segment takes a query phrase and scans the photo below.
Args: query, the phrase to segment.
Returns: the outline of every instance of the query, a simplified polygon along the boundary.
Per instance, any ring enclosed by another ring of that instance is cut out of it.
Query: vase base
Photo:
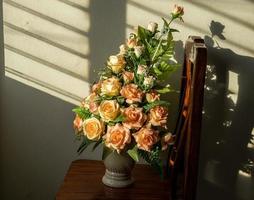
[[[132,178],[130,174],[125,174],[114,172],[112,172],[106,169],[105,175],[103,176],[102,181],[104,185],[115,188],[124,188],[129,186],[133,184],[134,183],[134,179]]]

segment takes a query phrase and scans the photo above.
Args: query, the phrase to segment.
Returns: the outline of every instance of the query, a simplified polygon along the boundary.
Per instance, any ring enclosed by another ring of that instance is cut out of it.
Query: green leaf
[[[169,87],[171,86],[167,86],[165,87],[160,89],[156,89],[157,92],[161,94],[170,93],[168,92],[173,92],[174,90]]]
[[[109,121],[108,124],[109,125],[113,126],[114,125],[117,123],[119,123],[123,121],[124,121],[125,118],[122,114],[120,115],[115,119],[113,121]]]
[[[137,146],[134,146],[133,148],[127,151],[127,152],[134,161],[138,162],[139,161],[138,150]]]
[[[83,140],[79,147],[77,151],[79,155],[94,141],[89,140],[86,136],[83,136]]]
[[[157,100],[159,101],[155,101],[147,104],[143,106],[143,107],[145,111],[146,112],[153,108],[154,107],[159,105],[168,107],[170,104],[169,102],[165,101]]]
[[[125,100],[126,99],[122,96],[119,96],[116,98],[118,103],[122,105],[123,103],[124,105]]]
[[[76,113],[80,118],[85,119],[90,118],[92,114],[88,109],[82,107],[78,107],[71,110]]]
[[[93,152],[102,142],[102,139],[101,139],[97,141],[96,141],[92,149]]]
[[[145,40],[150,39],[152,37],[152,33],[148,30],[140,26],[138,26],[138,36],[140,40],[144,43],[145,43]]]
[[[105,146],[103,148],[102,160],[106,160],[105,159],[110,153],[112,153],[112,150],[109,148]]]

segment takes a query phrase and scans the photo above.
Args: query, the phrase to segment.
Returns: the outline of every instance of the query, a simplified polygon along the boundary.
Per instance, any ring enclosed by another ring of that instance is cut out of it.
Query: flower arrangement
[[[164,85],[164,80],[177,69],[178,65],[174,59],[173,37],[172,33],[179,31],[170,27],[173,21],[178,19],[182,20],[184,12],[182,7],[175,5],[171,15],[170,22],[162,18],[164,24],[161,31],[158,30],[158,24],[154,22],[150,22],[146,28],[138,26],[137,33],[131,33],[126,42],[120,46],[120,52],[109,57],[105,66],[100,73],[99,81],[91,87],[91,94],[82,101],[80,106],[72,110],[77,114],[74,121],[74,128],[78,139],[83,141],[77,151],[81,154],[89,144],[93,144],[93,150],[102,143],[104,145],[103,160],[112,150],[118,153],[127,152],[137,162],[140,156],[153,166],[161,167],[160,153],[165,150],[172,143],[174,138],[167,129],[168,110],[169,102],[160,99],[160,95],[172,91],[169,85]]]

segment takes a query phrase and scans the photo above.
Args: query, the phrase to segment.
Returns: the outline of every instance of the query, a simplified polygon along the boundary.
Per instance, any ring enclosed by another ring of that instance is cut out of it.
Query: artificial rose
[[[184,7],[178,6],[179,5],[174,5],[174,7],[172,13],[174,18],[181,17],[183,14],[184,16]]]
[[[147,76],[149,77],[144,77],[144,81],[143,84],[147,86],[152,86],[154,83],[155,78],[152,76]]]
[[[147,29],[153,33],[157,30],[158,26],[158,24],[154,22],[149,22],[148,27],[147,25]]]
[[[118,123],[114,126],[108,126],[106,135],[104,136],[105,140],[105,145],[109,148],[111,148],[115,149],[118,153],[125,148],[126,144],[129,144],[131,141],[131,137],[130,130],[127,128]]]
[[[150,108],[149,115],[149,123],[150,123],[154,126],[161,126],[166,127],[168,112],[167,108],[166,108],[162,106],[156,106],[151,109]]]
[[[138,65],[137,72],[137,74],[141,75],[145,75],[147,70],[147,66],[145,65]]]
[[[159,139],[159,132],[151,128],[145,127],[143,127],[137,132],[133,134],[134,137],[138,148],[147,151],[151,151],[151,149],[155,143],[157,143]]]
[[[135,46],[134,48],[134,52],[137,58],[139,58],[142,54],[144,50],[144,47],[142,46]]]
[[[73,122],[73,126],[76,131],[81,131],[82,129],[83,121],[77,114]]]
[[[110,77],[112,78],[109,78],[103,81],[101,87],[101,93],[105,95],[111,96],[115,96],[119,95],[120,90],[121,88],[121,84],[118,78],[114,77]]]
[[[145,122],[147,118],[147,116],[142,112],[143,110],[143,108],[138,108],[133,106],[129,106],[129,107],[124,109],[123,112],[124,119],[123,124],[123,125],[129,129],[138,129],[142,127]]]
[[[141,102],[142,102],[142,97],[143,99],[144,93],[143,94],[142,90],[139,89],[137,85],[133,84],[128,84],[124,86],[123,86],[120,92],[121,95],[127,99],[126,102],[130,104],[132,103]]]
[[[123,44],[119,46],[120,52],[119,54],[126,54],[128,49],[126,45],[124,44]]]
[[[118,115],[120,111],[120,107],[116,100],[107,100],[103,101],[100,105],[98,110],[99,110],[100,115],[102,119],[103,120],[107,122],[109,121],[113,121]]]
[[[153,102],[157,100],[160,100],[160,94],[157,94],[159,93],[155,90],[151,90],[150,93],[146,93],[146,99],[149,103]]]
[[[127,40],[127,44],[128,48],[133,48],[138,45],[136,44],[138,43],[136,34],[133,33],[132,32]]]
[[[92,92],[94,93],[92,93],[81,102],[82,106],[83,107],[89,109],[91,113],[98,114],[98,102],[97,104],[96,100],[98,96],[97,97],[96,93]]]
[[[124,71],[122,75],[123,75],[123,78],[125,83],[129,83],[133,81],[134,79],[134,73],[132,72]]]
[[[124,68],[126,63],[123,55],[121,54],[117,54],[119,55],[114,55],[110,56],[108,61],[107,64],[111,69],[114,73],[118,73],[122,71]]]
[[[174,143],[175,137],[171,135],[173,134],[170,133],[165,134],[163,137],[162,135],[161,141],[162,151],[166,150],[168,147],[168,145],[170,145]]]
[[[101,82],[99,82],[94,84],[93,85],[91,89],[93,94],[94,93],[99,94],[101,89]]]
[[[97,141],[102,137],[104,130],[104,123],[98,119],[94,117],[84,120],[83,125],[83,131],[85,136],[90,140]]]

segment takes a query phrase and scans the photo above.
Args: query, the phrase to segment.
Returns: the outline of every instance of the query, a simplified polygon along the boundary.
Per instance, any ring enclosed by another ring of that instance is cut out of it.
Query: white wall
[[[51,86],[57,86],[58,90],[45,89],[45,83],[39,86],[38,82],[27,81],[27,76],[22,79],[7,73],[1,67],[0,92],[1,99],[0,106],[1,149],[0,188],[1,199],[52,199],[71,161],[78,158],[75,152],[78,144],[74,142],[72,126],[73,115],[71,111],[74,105],[69,103],[78,103],[73,98],[67,97],[70,93],[80,97],[88,92],[87,86],[96,79],[98,69],[102,66],[109,55],[118,51],[119,44],[123,42],[127,34],[138,24],[145,26],[150,21],[160,21],[160,17],[167,17],[173,5],[177,3],[185,7],[184,23],[179,22],[172,25],[180,30],[181,34],[175,34],[176,42],[176,57],[181,62],[183,50],[183,43],[189,35],[198,35],[205,38],[208,49],[208,72],[205,97],[203,128],[201,146],[200,174],[198,192],[198,199],[225,199],[224,195],[228,195],[227,190],[236,199],[253,199],[253,179],[237,175],[240,164],[245,162],[246,158],[253,157],[251,148],[246,148],[253,125],[253,109],[254,85],[252,76],[254,67],[254,42],[252,38],[254,34],[254,2],[250,0],[177,1],[159,0],[109,0],[105,1],[97,0],[53,0],[41,1],[30,0],[14,1],[6,0],[3,5],[4,9],[5,32],[4,39],[6,45],[5,56],[5,63],[3,63],[3,39],[1,33],[1,65],[18,70],[24,70],[29,76],[45,82]],[[171,110],[171,128],[173,128],[177,109],[177,95],[170,95],[169,99],[173,102]],[[86,151],[83,157],[91,159],[100,159],[100,150],[94,152]],[[172,78],[171,83],[178,88],[181,69]],[[64,79],[71,70],[73,75],[68,80]],[[84,79],[76,80],[79,75]],[[53,78],[49,76],[54,74]]]

